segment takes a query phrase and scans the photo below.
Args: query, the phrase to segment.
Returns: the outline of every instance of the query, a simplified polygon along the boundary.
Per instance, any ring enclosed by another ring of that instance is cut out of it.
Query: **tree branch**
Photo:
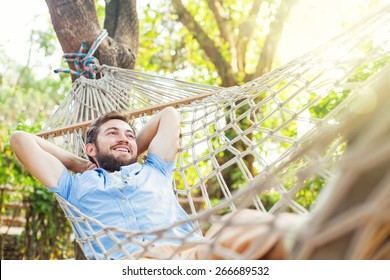
[[[271,70],[275,52],[280,39],[285,20],[288,16],[290,12],[292,7],[297,3],[297,0],[293,0],[289,1],[281,1],[281,3],[277,13],[275,16],[275,20],[270,24],[270,32],[265,41],[265,43],[257,65],[254,73],[250,74],[245,77],[244,81],[247,82],[266,73]]]
[[[237,53],[236,44],[234,40],[233,34],[230,29],[226,18],[224,9],[221,4],[219,0],[207,0],[209,6],[215,17],[217,24],[219,28],[220,34],[224,41],[228,43],[229,45],[230,52],[231,56],[231,64],[230,62],[233,72],[237,72],[238,68],[237,67]]]
[[[136,7],[136,0],[113,0],[107,1],[106,8],[106,15],[104,25],[108,32],[110,37],[114,38],[116,42],[123,44],[129,47],[131,52],[136,56],[138,51],[139,29],[139,24],[137,12]]]
[[[231,32],[226,22],[226,18],[224,15],[224,10],[221,4],[218,0],[207,0],[209,6],[215,17],[218,26],[220,31],[221,36],[225,41],[230,43],[231,41]]]
[[[240,24],[239,29],[239,34],[237,40],[237,63],[238,71],[244,73],[246,65],[245,61],[246,61],[247,46],[254,33],[255,27],[257,26],[256,21],[261,5],[261,1],[254,0],[248,18]]]
[[[104,27],[107,31],[109,36],[113,38],[115,37],[115,33],[117,25],[118,17],[119,4],[119,0],[110,0],[108,1],[106,0],[104,25]]]
[[[215,66],[219,75],[223,81],[221,86],[231,86],[236,84],[236,79],[230,66],[221,54],[219,50],[216,46],[213,40],[209,37],[186,9],[180,0],[171,0],[178,16],[178,20],[191,32],[192,36],[196,39],[200,46],[205,52],[208,57]]]

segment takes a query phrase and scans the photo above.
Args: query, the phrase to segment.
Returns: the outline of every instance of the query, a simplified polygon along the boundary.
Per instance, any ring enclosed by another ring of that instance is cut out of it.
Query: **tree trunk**
[[[99,61],[102,66],[104,64],[116,67],[134,69],[138,48],[138,17],[136,11],[136,0],[112,0],[106,8],[108,12],[105,23],[108,27],[109,37],[103,41],[94,55]],[[64,53],[72,53],[77,52],[80,48],[81,42],[85,42],[89,47],[101,31],[95,4],[95,0],[73,1],[75,0],[46,0],[52,23]],[[73,65],[69,66],[74,69]]]

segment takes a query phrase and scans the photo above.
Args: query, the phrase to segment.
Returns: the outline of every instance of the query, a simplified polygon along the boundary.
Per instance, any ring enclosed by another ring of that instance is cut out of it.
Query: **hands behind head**
[[[76,173],[82,173],[89,170],[94,170],[92,169],[97,168],[97,165],[88,160],[82,158],[78,158],[74,163],[70,169],[72,171]]]
[[[87,162],[87,167],[85,171],[90,170],[92,170],[98,167],[97,166],[96,164],[91,162]]]

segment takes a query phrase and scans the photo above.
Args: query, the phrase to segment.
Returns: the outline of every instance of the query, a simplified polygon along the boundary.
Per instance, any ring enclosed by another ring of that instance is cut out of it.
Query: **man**
[[[67,200],[87,215],[98,220],[105,225],[114,226],[124,230],[145,231],[167,227],[188,217],[177,201],[172,188],[174,164],[179,145],[180,120],[175,108],[169,107],[156,114],[144,127],[140,134],[136,137],[135,132],[129,124],[126,116],[117,112],[111,112],[102,116],[95,121],[87,132],[86,149],[90,162],[74,155],[41,138],[25,132],[14,132],[11,137],[11,145],[16,155],[29,171],[52,192],[56,193]],[[167,233],[173,236],[180,236],[189,235],[190,239],[195,240],[202,239],[201,234],[195,230],[193,223],[186,223],[171,229]],[[111,238],[103,237],[99,240],[107,250],[115,245]],[[126,250],[131,254],[142,248],[133,243],[126,244]],[[148,149],[147,161],[142,165],[137,162],[137,157]],[[138,242],[149,242],[153,240],[153,236],[143,235]],[[176,244],[173,240],[159,240],[155,244],[163,243]],[[121,252],[115,252],[110,258],[123,258]],[[86,246],[86,256],[90,257],[91,250]],[[94,245],[94,250],[100,251],[98,244]],[[84,228],[87,233],[92,230]],[[69,171],[77,173],[72,175]]]
[[[283,228],[286,228],[286,222],[275,231],[274,226],[268,226],[274,222],[273,215],[249,210],[235,213],[231,219],[229,228],[221,228],[222,224],[213,225],[206,235],[207,240],[202,244],[195,245],[204,240],[202,235],[192,222],[179,223],[189,217],[179,204],[172,188],[174,166],[179,144],[180,120],[175,108],[168,107],[156,114],[143,128],[137,138],[126,116],[118,112],[110,112],[95,120],[87,132],[86,151],[90,161],[78,157],[35,135],[19,131],[13,133],[11,137],[11,145],[17,157],[31,173],[51,191],[59,195],[76,207],[86,215],[97,220],[105,226],[112,226],[126,231],[144,232],[167,228],[164,238],[158,238],[153,234],[138,234],[135,242],[124,243],[124,250],[116,250],[108,255],[102,255],[117,244],[105,234],[92,242],[93,249],[85,245],[84,250],[87,258],[105,258],[120,259],[132,254],[136,257],[143,247],[136,244],[154,243],[148,253],[140,257],[155,257],[170,258],[174,255],[179,258],[194,259],[217,259],[222,257],[217,254],[209,253],[210,243],[215,243],[228,250],[240,254],[245,252],[247,247],[257,247],[247,258],[274,258],[279,259],[285,257],[280,241]],[[81,224],[83,231],[89,236],[101,230],[96,224],[85,225]],[[138,156],[148,150],[147,161],[143,164],[136,163]],[[118,233],[115,237],[119,240],[125,240],[124,236]],[[194,245],[182,244],[181,237]]]

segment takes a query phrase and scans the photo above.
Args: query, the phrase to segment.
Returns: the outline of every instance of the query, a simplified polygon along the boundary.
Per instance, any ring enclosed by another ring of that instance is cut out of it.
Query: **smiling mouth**
[[[129,149],[125,148],[116,148],[113,150],[119,152],[124,153],[130,153]]]

